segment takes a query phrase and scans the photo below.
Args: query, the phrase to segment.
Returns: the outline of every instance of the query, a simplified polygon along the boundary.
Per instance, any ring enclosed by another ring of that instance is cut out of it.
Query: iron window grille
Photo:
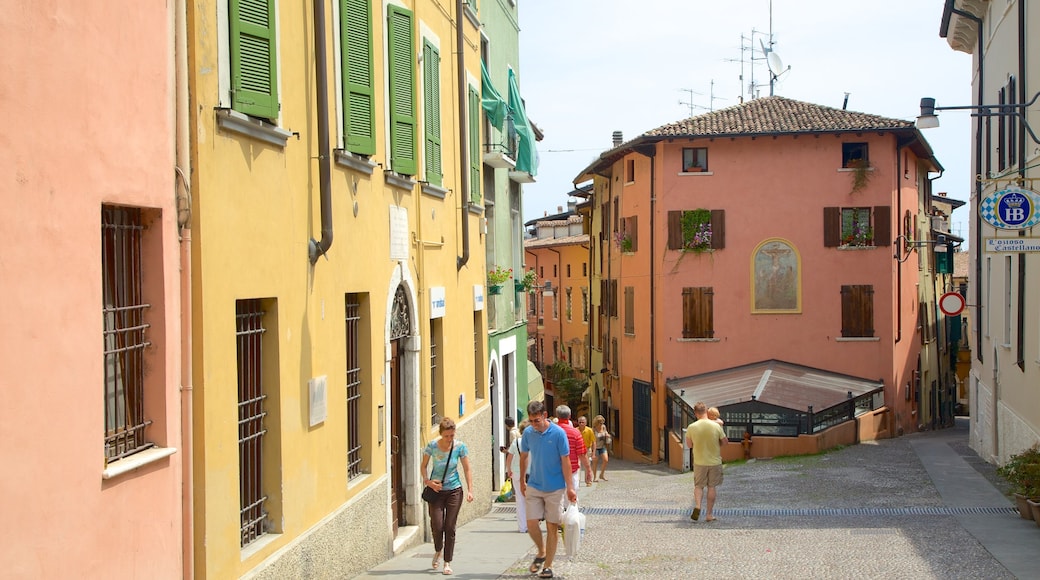
[[[359,352],[360,340],[360,303],[356,294],[347,294],[345,307],[346,345],[346,359],[347,431],[347,464],[348,480],[357,477],[362,474],[362,447],[360,433],[361,373]]]
[[[262,364],[263,360],[262,339],[265,329],[263,325],[264,312],[258,299],[238,300],[236,307],[236,330],[238,369],[238,405],[240,504],[240,517],[241,547],[246,546],[269,532],[268,514],[265,505],[268,498],[263,487],[263,456],[266,431],[264,424],[265,412],[264,403],[267,396],[264,390]]]

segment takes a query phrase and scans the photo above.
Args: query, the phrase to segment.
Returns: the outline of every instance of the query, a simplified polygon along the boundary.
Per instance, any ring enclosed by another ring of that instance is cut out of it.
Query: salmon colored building
[[[185,194],[174,163],[174,14],[171,2],[123,2],[60,3],[19,0],[5,3],[0,19],[0,66],[5,78],[0,95],[0,114],[5,130],[0,139],[0,199],[6,209],[0,218],[0,316],[4,320],[0,366],[4,413],[0,425],[0,452],[6,471],[0,480],[5,530],[0,546],[1,576],[9,578],[182,578],[182,498],[185,494],[181,395],[191,389],[181,369],[181,263],[183,215],[178,215],[178,196]]]
[[[869,394],[873,386],[884,387],[864,399],[875,422],[871,436],[899,435],[918,426],[915,375],[922,341],[918,335],[920,265],[895,258],[928,220],[918,215],[929,192],[928,172],[939,167],[929,147],[911,122],[805,103],[781,97],[767,97],[657,128],[612,148],[577,176],[575,183],[593,180],[593,223],[602,223],[595,268],[602,281],[599,346],[608,371],[604,394],[617,450],[625,458],[655,462],[668,458],[669,431],[686,426],[668,405],[670,385],[682,384],[685,398],[697,397],[701,386],[711,384],[709,373],[775,360],[830,377],[837,386],[848,378]],[[812,404],[814,386],[797,380],[770,403],[806,413],[805,402]],[[737,388],[715,392],[708,404],[719,406],[767,401],[767,395],[747,395]]]

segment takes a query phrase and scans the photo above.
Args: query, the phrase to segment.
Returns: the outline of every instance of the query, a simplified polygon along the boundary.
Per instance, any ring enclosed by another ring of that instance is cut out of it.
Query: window
[[[872,285],[842,285],[841,292],[842,337],[874,337],[873,312],[873,298],[874,290]]]
[[[248,299],[236,301],[236,314],[239,472],[240,484],[240,545],[244,547],[274,530],[275,522],[281,521],[279,515],[270,513],[270,493],[281,485],[277,467],[280,463],[273,444],[271,430],[277,429],[278,421],[273,413],[277,411],[277,402],[269,396],[278,390],[267,384],[278,376],[276,370],[270,366],[278,358],[273,348],[277,330],[266,326],[268,314],[261,299]],[[277,319],[272,313],[270,320]]]
[[[865,167],[869,166],[868,143],[857,142],[855,143],[842,143],[842,168],[848,168]]]
[[[571,264],[568,263],[566,266],[566,275],[569,279],[571,276]]]
[[[555,293],[551,296],[552,310],[552,316],[554,320],[559,319],[559,311],[558,313],[559,307],[557,297]]]
[[[581,295],[582,322],[587,324],[589,321],[589,295],[588,288],[583,287],[581,290],[582,297]]]
[[[634,159],[625,159],[625,179],[626,183],[631,183],[635,181]]]
[[[684,287],[682,291],[682,299],[683,323],[682,338],[688,338],[709,339],[714,337],[713,320],[713,287]]]
[[[617,242],[622,252],[635,252],[638,248],[638,221],[636,216],[622,218],[621,223],[621,229],[618,234]]]
[[[425,162],[426,180],[430,183],[438,186],[442,185],[443,174],[442,163],[441,139],[440,102],[440,85],[439,81],[440,67],[440,59],[438,50],[428,41],[424,41],[423,56],[424,91],[424,106]]]
[[[566,297],[565,313],[568,322],[572,321],[572,288],[568,287],[565,291]]]
[[[682,163],[681,172],[708,172],[708,152],[707,148],[682,148]]]
[[[632,383],[633,395],[633,448],[643,453],[650,453],[652,449],[653,430],[652,425],[651,386],[648,382],[633,379]]]
[[[358,294],[346,294],[345,301],[346,352],[346,391],[347,413],[347,466],[348,480],[355,478],[363,473],[361,427],[363,414],[361,410],[362,396],[362,381],[360,363],[361,358],[360,349],[362,345],[361,328],[361,306]]]
[[[697,252],[702,252],[708,250],[721,249],[725,247],[725,210],[717,210],[698,209],[694,210],[674,210],[668,212],[668,230],[667,249]]]
[[[364,0],[340,0],[341,46],[341,71],[343,87],[344,145],[348,151],[361,155],[375,154],[374,81],[371,3]]]
[[[588,276],[587,265],[587,263],[583,262],[582,265],[582,277],[584,278]]]
[[[390,4],[387,8],[388,14],[388,48],[390,132],[390,163],[392,171],[403,175],[414,176],[417,170],[416,163],[417,136],[416,127],[415,69],[415,55],[413,33],[413,13]]]
[[[480,94],[475,87],[470,86],[468,92],[468,125],[469,137],[468,152],[470,164],[470,201],[474,204],[479,204],[481,199],[480,177],[482,161],[480,145],[480,123],[481,107]]]
[[[634,313],[634,306],[635,302],[634,295],[634,287],[629,286],[624,288],[625,311],[624,322],[624,331],[626,335],[635,335],[634,322],[635,318]]]
[[[150,306],[143,297],[142,247],[143,227],[141,209],[103,205],[101,217],[102,256],[104,407],[105,433],[104,445],[106,462],[114,461],[151,447],[146,438],[146,430],[151,423],[145,416],[145,382],[146,350],[151,344],[147,335],[150,325],[144,317]]]
[[[277,50],[274,7],[275,0],[231,0],[229,4],[231,73],[232,85],[232,109],[247,115],[273,120],[277,118],[279,108],[277,88]]]
[[[439,346],[442,342],[441,330],[442,326],[441,319],[437,318],[430,321],[430,360],[429,360],[431,375],[430,382],[430,414],[431,426],[435,426],[439,424],[441,417],[438,406],[439,398],[439,392],[443,387],[443,369],[438,364],[438,356]]]
[[[848,208],[824,207],[824,247],[844,247],[889,246],[891,242],[891,211],[889,206],[876,206],[872,207],[856,207]]]

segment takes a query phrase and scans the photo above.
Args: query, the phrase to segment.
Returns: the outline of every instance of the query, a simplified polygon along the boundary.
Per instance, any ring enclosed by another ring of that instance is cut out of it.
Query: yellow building
[[[278,2],[271,0],[201,0],[189,5],[188,24],[193,241],[192,246],[194,564],[196,578],[350,577],[429,536],[420,469],[423,445],[436,437],[440,416],[456,418],[459,439],[469,442],[478,500],[463,507],[462,522],[488,511],[492,448],[476,444],[492,439],[487,389],[487,320],[484,312],[485,254],[477,226],[481,215],[479,134],[480,34],[475,2],[446,3],[421,0]]]

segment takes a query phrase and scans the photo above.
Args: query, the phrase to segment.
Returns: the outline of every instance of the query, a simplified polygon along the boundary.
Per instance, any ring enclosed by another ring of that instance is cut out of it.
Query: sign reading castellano
[[[986,196],[980,203],[978,211],[981,218],[995,228],[1007,230],[1019,230],[1032,227],[1040,223],[1040,195],[1031,190],[1017,187],[1009,187]]]
[[[1004,253],[1023,252],[1040,252],[1040,238],[985,238],[985,251],[990,252]]]

